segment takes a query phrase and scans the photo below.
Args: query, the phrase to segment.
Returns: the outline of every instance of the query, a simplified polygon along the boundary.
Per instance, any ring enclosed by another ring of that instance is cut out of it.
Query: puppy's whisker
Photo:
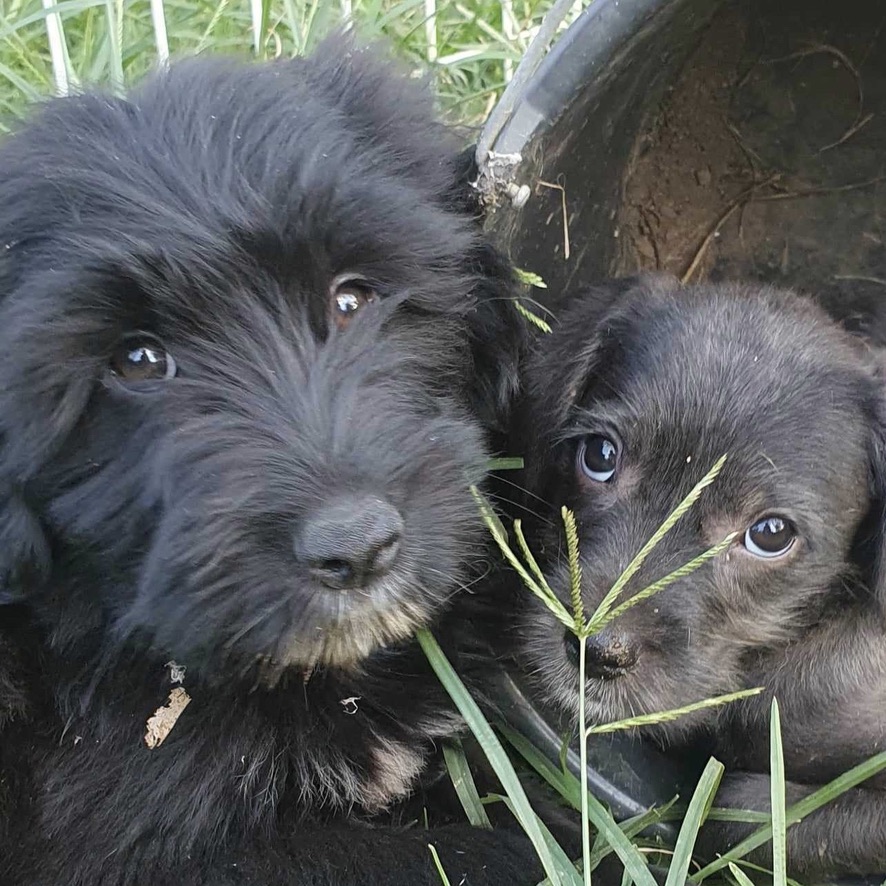
[[[503,474],[501,475],[496,475],[495,484],[504,484],[512,487],[521,493],[534,499],[540,503],[547,506],[550,504],[544,497],[538,494],[526,486],[516,482]]]
[[[541,522],[549,526],[555,522],[541,512],[528,507],[524,502],[508,498],[499,493],[488,493],[487,497],[497,503],[512,506],[512,509],[518,510],[523,514],[529,514]]]
[[[289,595],[285,590],[281,589],[279,593],[279,599],[271,607],[257,613],[253,619],[247,622],[234,634],[229,637],[223,645],[223,649],[228,652],[251,632],[274,618],[279,612],[290,604]]]

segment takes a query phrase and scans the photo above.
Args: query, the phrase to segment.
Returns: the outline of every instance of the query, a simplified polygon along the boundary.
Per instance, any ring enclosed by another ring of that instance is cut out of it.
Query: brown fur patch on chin
[[[372,769],[370,776],[362,786],[363,806],[370,812],[381,811],[395,801],[403,799],[410,794],[414,785],[425,766],[425,754],[419,749],[389,739],[381,740],[371,749]]]
[[[370,608],[356,607],[354,612],[333,622],[326,628],[318,628],[315,636],[311,638],[301,636],[293,638],[279,656],[274,656],[274,665],[282,669],[296,667],[308,673],[319,666],[348,670],[357,670],[369,656],[378,650],[411,637],[420,628],[428,624],[431,613],[424,608],[400,599],[383,608]]]

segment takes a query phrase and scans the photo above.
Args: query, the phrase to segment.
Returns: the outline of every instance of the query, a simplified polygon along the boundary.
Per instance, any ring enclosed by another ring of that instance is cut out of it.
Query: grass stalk
[[[592,629],[597,629],[609,612],[627,584],[640,568],[647,558],[687,511],[691,509],[702,493],[717,477],[725,464],[727,457],[725,453],[693,488],[661,525],[628,565],[605,596],[591,619]]]
[[[107,23],[107,35],[109,50],[110,81],[115,92],[122,93],[124,86],[124,76],[122,56],[123,52],[122,43],[122,29],[118,23],[117,6],[115,0],[105,0],[105,11]]]
[[[692,859],[692,854],[700,828],[710,809],[724,771],[724,765],[712,757],[708,762],[696,787],[682,823],[664,886],[684,886]]]
[[[492,827],[478,792],[460,741],[456,740],[451,742],[447,741],[443,745],[444,761],[454,788],[469,821],[473,826],[488,829]]]
[[[586,655],[587,637],[579,637],[579,717],[580,739],[581,793],[582,840],[583,879],[585,886],[591,886],[591,871],[590,856],[591,852],[590,835],[590,822],[588,802],[587,760],[587,750],[588,734],[586,722]]]
[[[772,820],[773,886],[787,886],[786,839],[786,819],[785,798],[786,794],[785,775],[779,708],[777,699],[773,697],[771,705],[770,724],[770,804]]]
[[[472,731],[513,804],[515,815],[533,845],[548,878],[553,886],[578,886],[579,882],[576,871],[564,871],[558,867],[523,788],[503,747],[480,709],[454,670],[430,631],[423,629],[417,632],[417,639],[437,676]]]
[[[56,91],[59,96],[64,96],[68,94],[70,86],[69,82],[66,44],[61,17],[58,11],[51,11],[55,4],[55,0],[42,0],[42,5],[45,12],[45,25]]]
[[[763,692],[763,687],[756,687],[706,699],[673,709],[665,710],[609,722],[588,728],[587,735],[604,734],[673,721],[692,713],[720,706],[757,695]]]
[[[436,0],[424,0],[424,21],[427,59],[429,63],[435,63],[438,57],[437,26],[437,7]]]
[[[169,60],[169,42],[166,24],[165,7],[164,0],[150,0],[151,17],[157,54],[157,58],[160,65],[166,65]]]
[[[435,846],[429,843],[428,848],[431,854],[436,869],[441,881],[442,886],[451,886],[451,883],[443,867]]]
[[[852,788],[886,769],[886,750],[857,765],[786,809],[785,814],[786,827],[793,825]],[[742,859],[752,851],[772,839],[773,829],[771,823],[763,826],[718,858],[704,867],[689,878],[689,882],[699,883],[726,867],[731,863]]]

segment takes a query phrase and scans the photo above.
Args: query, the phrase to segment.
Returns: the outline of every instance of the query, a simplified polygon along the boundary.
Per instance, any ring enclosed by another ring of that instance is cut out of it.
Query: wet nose
[[[604,629],[586,640],[585,669],[587,676],[603,679],[612,679],[623,675],[635,665],[638,659],[637,650],[628,643],[624,634]],[[564,642],[569,659],[577,668],[579,664],[580,641],[571,631],[565,631]]]
[[[300,527],[295,540],[295,556],[306,566],[313,578],[328,588],[339,589],[363,587],[387,572],[396,560],[404,529],[403,520],[398,510],[389,503],[377,497],[348,497],[326,504],[309,515]]]

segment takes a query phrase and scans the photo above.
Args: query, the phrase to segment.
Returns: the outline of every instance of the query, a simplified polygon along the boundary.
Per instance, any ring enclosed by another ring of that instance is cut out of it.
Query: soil
[[[731,4],[715,20],[684,67],[661,110],[638,139],[623,185],[623,198],[618,220],[620,252],[614,272],[622,275],[657,268],[691,280],[741,278],[777,283],[814,292],[827,303],[836,304],[849,324],[886,326],[870,318],[886,315],[886,51],[886,9],[871,16],[871,4],[848,0],[840,4],[782,0],[777,4],[763,1],[750,13]]]

